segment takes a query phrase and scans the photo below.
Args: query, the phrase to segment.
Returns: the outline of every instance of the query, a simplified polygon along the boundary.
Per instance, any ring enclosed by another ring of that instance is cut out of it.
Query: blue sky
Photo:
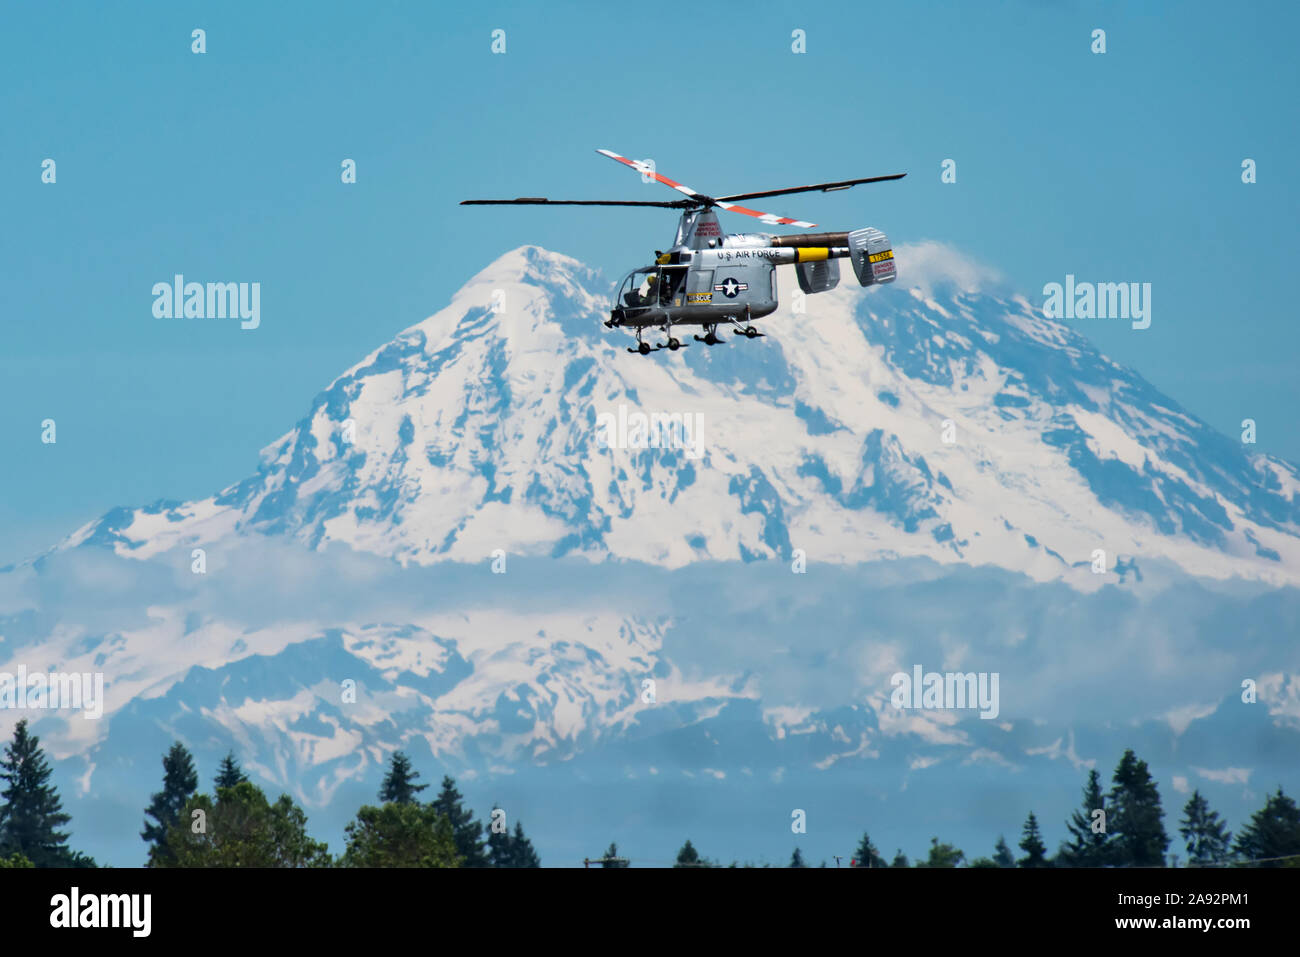
[[[599,266],[612,281],[671,240],[671,211],[457,208],[463,197],[673,198],[593,152],[598,146],[654,161],[664,173],[715,195],[906,170],[904,182],[767,201],[771,211],[841,228],[876,224],[899,244],[937,238],[996,268],[1035,302],[1044,284],[1065,278],[1152,283],[1153,323],[1144,332],[1101,320],[1078,326],[1111,355],[1229,435],[1247,415],[1259,422],[1259,449],[1300,461],[1292,262],[1296,256],[1296,5],[1012,3],[747,5],[439,4],[65,4],[57,17],[40,7],[8,5],[0,15],[0,257],[0,563],[26,557],[112,506],[201,497],[254,471],[257,450],[289,428],[334,376],[400,330],[438,309],[467,278],[510,247],[533,242]],[[178,272],[197,280],[262,283],[261,328],[154,319],[150,287]],[[1244,157],[1258,162],[1258,184],[1242,185],[1239,170]],[[57,421],[57,445],[40,444],[42,419]],[[207,54],[189,52],[193,28],[207,30]],[[357,161],[358,183],[340,184],[342,159]],[[1090,53],[1092,29],[1106,29],[1107,53]],[[57,184],[40,183],[41,161],[57,161]],[[506,30],[506,55],[491,54],[491,31]],[[940,164],[955,159],[958,183],[940,183]],[[807,53],[791,53],[792,30],[806,30]],[[755,224],[733,215],[723,226],[744,231]]]

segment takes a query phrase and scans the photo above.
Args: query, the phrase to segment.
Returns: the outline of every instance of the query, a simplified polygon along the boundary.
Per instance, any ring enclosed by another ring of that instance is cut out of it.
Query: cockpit
[[[621,309],[633,309],[678,306],[682,298],[688,266],[653,266],[639,269],[627,275],[620,285],[615,305]]]

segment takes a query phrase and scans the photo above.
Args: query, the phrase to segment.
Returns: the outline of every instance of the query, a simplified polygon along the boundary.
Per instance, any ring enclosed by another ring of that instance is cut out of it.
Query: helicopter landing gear
[[[667,348],[671,351],[676,351],[683,347],[683,343],[672,335],[671,321],[664,325],[663,329],[667,338],[667,342],[659,345],[659,348]]]
[[[746,306],[746,325],[742,327],[737,319],[733,317],[728,317],[730,321],[738,331],[734,334],[738,337],[743,336],[750,339],[766,336],[765,334],[758,331],[752,324],[748,324],[750,317],[750,310]]]
[[[698,335],[694,336],[695,340],[699,341],[711,346],[725,343],[724,340],[718,338],[716,334],[716,325],[705,326],[706,334],[702,337]]]
[[[636,348],[628,347],[627,351],[630,353],[636,353],[642,355],[646,355],[653,351],[656,351],[663,346],[652,347],[647,343],[642,340],[643,331],[639,326],[636,330],[637,344]]]

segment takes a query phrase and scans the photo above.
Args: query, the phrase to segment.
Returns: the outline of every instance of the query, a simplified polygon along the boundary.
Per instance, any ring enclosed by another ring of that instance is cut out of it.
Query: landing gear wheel
[[[650,344],[643,342],[638,343],[637,351],[642,355],[647,355],[652,351]]]
[[[752,325],[746,327],[743,331],[746,336],[747,337],[752,339],[761,335]]]
[[[682,344],[677,338],[670,337],[667,342],[667,346],[669,350],[674,351],[678,350]]]

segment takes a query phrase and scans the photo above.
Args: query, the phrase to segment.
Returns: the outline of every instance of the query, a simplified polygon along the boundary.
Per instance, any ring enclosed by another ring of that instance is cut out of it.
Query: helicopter
[[[813,229],[817,224],[769,214],[737,204],[741,201],[812,191],[831,192],[862,184],[902,179],[906,173],[715,197],[705,195],[658,173],[652,163],[630,159],[600,148],[597,152],[639,172],[644,181],[655,180],[683,194],[684,198],[671,201],[554,200],[540,197],[462,201],[461,205],[543,205],[657,207],[682,210],[674,242],[667,251],[656,251],[655,264],[630,271],[620,282],[606,328],[630,328],[638,344],[626,351],[643,355],[666,348],[672,352],[689,345],[674,336],[674,327],[702,327],[703,334],[693,338],[710,346],[723,344],[717,328],[734,327],[736,337],[764,337],[752,323],[775,312],[778,307],[775,268],[777,264],[794,264],[800,288],[806,295],[835,289],[840,277],[838,259],[849,258],[860,286],[891,283],[897,274],[891,243],[883,232],[869,226],[854,231],[782,235],[763,233],[723,233],[714,208],[751,216],[766,224]],[[667,340],[654,346],[644,341],[645,329],[660,328]]]

